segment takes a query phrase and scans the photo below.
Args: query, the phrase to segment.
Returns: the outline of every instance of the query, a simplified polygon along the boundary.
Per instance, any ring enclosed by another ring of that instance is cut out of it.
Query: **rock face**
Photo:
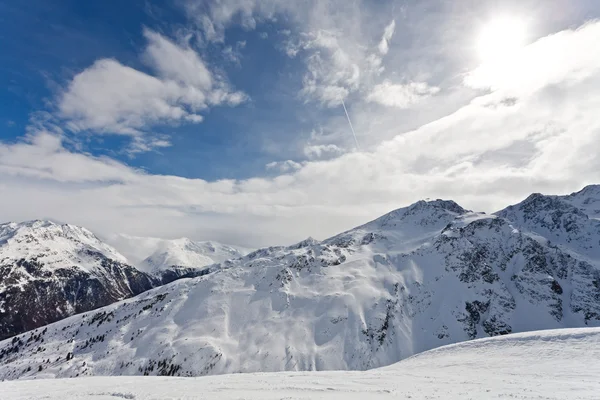
[[[74,317],[0,343],[0,379],[94,375],[167,375],[188,376],[255,371],[368,369],[390,364],[425,350],[465,340],[533,330],[600,325],[600,231],[591,211],[577,207],[581,199],[575,195],[561,197],[536,195],[493,215],[469,212],[452,201],[422,201],[390,213],[364,225],[319,242],[311,238],[292,246],[260,249],[240,258],[203,268],[201,276],[163,286],[117,304]]]

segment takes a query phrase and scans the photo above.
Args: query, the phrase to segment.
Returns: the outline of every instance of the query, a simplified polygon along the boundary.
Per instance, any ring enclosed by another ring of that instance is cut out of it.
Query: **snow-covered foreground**
[[[388,367],[364,372],[322,372],[245,374],[227,375],[197,378],[129,377],[110,377],[17,381],[0,383],[0,392],[3,400],[45,399],[49,400],[78,399],[262,399],[378,399],[391,398],[414,399],[499,399],[503,398],[526,399],[598,399],[600,392],[600,328],[582,328],[532,332],[472,341],[443,347],[415,356]]]

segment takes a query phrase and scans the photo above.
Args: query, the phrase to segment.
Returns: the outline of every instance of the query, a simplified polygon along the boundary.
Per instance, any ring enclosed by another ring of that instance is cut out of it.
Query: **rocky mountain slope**
[[[238,372],[298,370],[361,370],[387,365],[429,349],[466,340],[532,330],[600,325],[600,259],[597,253],[600,236],[597,223],[573,198],[533,195],[521,203],[491,215],[470,212],[451,201],[421,201],[319,243],[311,238],[292,246],[261,249],[243,257],[206,267],[202,277],[181,280],[93,312],[79,315],[0,343],[0,379],[97,375],[163,375],[194,376]]]
[[[124,399],[148,400],[178,398],[203,400],[210,399],[232,400],[245,399],[268,400],[343,399],[352,400],[375,399],[450,400],[479,399],[564,400],[597,400],[600,387],[600,328],[579,328],[517,334],[478,340],[443,347],[423,353],[387,367],[364,372],[349,371],[241,374],[184,379],[168,377],[99,377],[72,379],[13,381],[0,382],[0,390],[3,400]]]
[[[138,294],[150,289],[183,277],[198,276],[204,273],[201,267],[216,262],[203,254],[215,255],[215,259],[221,261],[229,256],[241,256],[237,251],[228,247],[210,243],[196,244],[188,240],[162,241],[151,250],[156,252],[148,258],[148,264],[153,263],[153,268],[143,272],[132,266],[129,261],[112,247],[103,242],[87,229],[67,224],[59,224],[48,221],[31,221],[22,223],[9,223],[0,225],[0,340],[59,320],[71,315],[95,309]]]
[[[45,221],[32,221],[23,223],[11,223],[0,225],[0,338],[4,338],[51,323],[71,315],[104,306],[135,295],[157,286],[156,279],[135,269],[126,263],[126,259],[112,248],[102,242],[86,229],[71,225],[63,225]]]
[[[591,218],[600,219],[600,185],[590,185],[579,191],[566,196],[557,196],[585,213]]]

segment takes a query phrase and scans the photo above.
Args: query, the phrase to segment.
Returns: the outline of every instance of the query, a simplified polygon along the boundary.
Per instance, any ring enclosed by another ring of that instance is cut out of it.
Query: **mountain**
[[[576,205],[587,202],[587,205],[593,204],[588,196],[582,203],[580,197],[547,196],[540,194],[533,194],[524,201],[516,205],[507,208],[496,213],[500,217],[510,220],[516,227],[536,234],[544,238],[547,244],[554,244],[560,246],[562,250],[568,252],[575,251],[579,254],[588,256],[596,260],[600,259],[600,219],[590,218],[589,213],[590,209],[576,207]],[[597,194],[600,200],[600,190]]]
[[[69,316],[102,307],[181,278],[200,276],[207,272],[201,267],[235,257],[241,257],[241,252],[231,247],[211,242],[193,242],[188,239],[170,240],[128,237],[130,241],[136,242],[149,256],[135,267],[113,247],[105,243],[85,228],[67,224],[60,224],[49,221],[36,220],[20,223],[6,223],[0,225],[0,340],[59,320]]]
[[[600,219],[600,185],[590,185],[579,191],[566,196],[560,197],[585,213],[591,218]]]
[[[119,250],[131,263],[144,272],[153,273],[176,266],[190,268],[200,268],[215,263],[219,263],[232,258],[238,258],[249,252],[245,249],[231,246],[212,241],[193,241],[187,238],[173,239],[174,240],[156,238],[132,236],[123,234],[116,234],[108,237],[106,241]]]
[[[130,399],[143,400],[172,398],[237,400],[241,399],[347,399],[351,400],[368,399],[456,400],[471,399],[524,399],[597,400],[600,389],[600,329],[586,328],[525,333],[478,340],[443,347],[423,353],[387,367],[364,372],[335,371],[327,372],[239,374],[186,379],[167,377],[102,377],[70,379],[0,382],[0,391],[4,400],[33,399],[58,400],[67,399]]]
[[[157,285],[156,279],[126,264],[126,259],[113,248],[100,241],[94,234],[84,228],[71,225],[36,220],[22,223],[8,223],[0,225],[0,338],[3,339],[28,330],[36,328],[72,315],[107,305],[143,292]]]
[[[133,236],[122,234],[110,235],[106,240],[121,251],[136,268],[154,277],[162,284],[166,284],[178,279],[195,277],[204,275],[208,271],[205,267],[212,264],[219,263],[232,258],[238,258],[250,252],[246,249],[227,245],[212,241],[193,241],[187,238],[173,239],[165,239]]]
[[[141,262],[140,269],[150,272],[160,271],[172,266],[191,267],[197,268],[225,261],[229,259],[242,257],[243,253],[233,247],[214,242],[207,241],[203,242],[195,242],[186,238],[172,240],[165,240],[159,243],[155,251]]]
[[[469,211],[450,200],[421,201],[323,241],[308,239],[292,246],[263,248],[240,258],[205,267],[201,277],[180,280],[94,312],[82,314],[0,343],[0,379],[105,375],[163,375],[194,376],[229,373],[298,370],[362,370],[388,365],[426,350],[466,340],[543,329],[600,326],[600,259],[594,246],[600,242],[596,221],[572,202],[555,196],[532,195],[521,203],[491,215]]]

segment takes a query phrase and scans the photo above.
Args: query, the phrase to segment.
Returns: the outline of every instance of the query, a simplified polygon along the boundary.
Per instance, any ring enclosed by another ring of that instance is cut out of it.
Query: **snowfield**
[[[4,400],[26,400],[43,399],[47,400],[82,399],[106,400],[125,399],[137,400],[192,399],[258,399],[263,400],[278,399],[411,399],[415,400],[426,399],[462,400],[469,399],[499,399],[598,400],[600,393],[600,328],[583,328],[533,332],[471,341],[443,347],[423,353],[387,367],[363,372],[289,372],[225,375],[199,378],[137,377],[105,377],[47,380],[12,381],[0,383],[0,397]]]

